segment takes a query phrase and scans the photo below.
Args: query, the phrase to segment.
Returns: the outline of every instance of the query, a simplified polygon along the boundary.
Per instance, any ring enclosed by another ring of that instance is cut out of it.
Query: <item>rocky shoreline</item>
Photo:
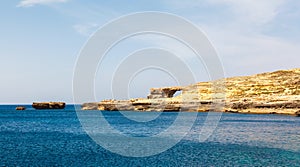
[[[290,70],[283,70],[249,76],[227,78],[222,81],[225,84],[223,96],[221,103],[224,105],[220,112],[259,114],[283,114],[300,116],[300,69],[294,69]],[[212,96],[218,95],[220,92],[213,86],[214,82],[202,82],[186,86],[181,86],[158,88],[152,88],[147,98],[141,98],[125,100],[104,100],[100,102],[82,104],[82,110],[99,110],[116,111],[120,110],[141,111],[188,111],[207,112],[213,110],[212,106],[217,105],[216,101],[212,100]],[[173,96],[177,91],[181,91],[180,95],[173,97]]]

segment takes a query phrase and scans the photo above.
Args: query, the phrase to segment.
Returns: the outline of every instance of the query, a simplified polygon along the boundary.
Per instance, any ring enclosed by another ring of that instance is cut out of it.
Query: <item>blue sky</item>
[[[299,68],[300,56],[300,0],[200,0],[188,0],[184,1],[178,0],[147,1],[143,0],[135,1],[96,1],[62,0],[9,0],[1,1],[0,10],[1,15],[0,66],[1,81],[0,94],[0,103],[4,104],[11,103],[30,103],[34,101],[55,101],[59,100],[72,103],[72,83],[73,71],[78,54],[92,33],[109,21],[118,17],[135,12],[150,11],[156,11],[167,12],[181,16],[192,22],[204,31],[216,49],[223,64],[224,71],[226,76],[246,75],[281,69]],[[142,75],[137,76],[134,80],[136,86],[130,86],[131,97],[146,96],[149,87],[165,86],[177,84],[171,77],[154,70],[146,72]],[[134,45],[134,41],[129,41],[127,45],[116,47],[117,51],[109,54],[121,54],[130,46]],[[110,98],[109,92],[98,89],[97,100]],[[155,40],[167,41],[169,39],[152,38],[144,45],[139,43],[134,48],[149,46]],[[166,44],[161,47],[173,48],[179,45],[172,42],[159,42]],[[103,78],[100,73],[96,79],[96,85],[101,85]],[[200,82],[207,78],[197,77]],[[107,71],[111,64],[107,63]],[[159,78],[166,78],[165,81]]]

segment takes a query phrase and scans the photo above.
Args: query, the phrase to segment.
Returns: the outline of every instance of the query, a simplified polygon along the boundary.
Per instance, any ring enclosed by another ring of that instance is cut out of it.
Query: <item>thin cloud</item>
[[[262,1],[244,0],[237,1],[235,0],[214,0],[194,1],[190,0],[184,1],[175,0],[173,1],[164,1],[170,6],[181,9],[180,11],[189,11],[184,13],[188,16],[192,16],[196,20],[196,24],[204,30],[217,50],[223,62],[225,70],[230,76],[258,73],[262,71],[271,71],[277,69],[283,69],[294,68],[300,65],[297,64],[299,58],[298,53],[300,52],[299,45],[299,40],[292,41],[280,32],[274,32],[279,25],[280,20],[288,17],[287,15],[292,12],[290,4],[287,3],[290,1],[278,0],[266,0]],[[203,15],[217,20],[218,19],[221,21],[212,21],[203,19]],[[207,13],[207,9],[218,9],[219,12],[212,13],[212,12]],[[288,21],[285,26],[291,28],[294,26]],[[193,14],[196,10],[197,14]],[[294,6],[298,4],[293,4]]]
[[[98,24],[94,23],[90,23],[86,24],[77,24],[72,27],[76,30],[75,31],[84,36],[89,36],[95,31],[98,26]]]
[[[298,61],[299,57],[297,53],[300,53],[299,43],[292,42],[283,38],[277,37],[268,36],[263,34],[253,34],[241,33],[235,29],[223,29],[218,27],[206,26],[202,25],[203,29],[207,32],[208,36],[217,50],[222,60],[227,73],[231,76],[250,74],[258,73],[264,71],[272,71],[278,69],[284,69],[295,68],[299,65]]]
[[[238,0],[240,1],[232,0],[211,0],[206,2],[217,5],[224,5],[228,8],[233,12],[236,19],[241,22],[247,22],[251,24],[264,24],[269,22],[273,20],[277,15],[279,10],[278,10],[285,2],[285,0],[266,0],[262,1],[244,0]]]
[[[69,1],[67,0],[22,0],[22,2],[21,0],[17,6],[18,7],[31,7],[37,5],[44,5],[54,3],[63,3]]]
[[[278,8],[279,8],[288,2],[285,0],[265,0],[261,1],[245,0],[188,0],[184,1],[180,0],[176,0],[168,1],[170,0],[165,0],[164,3],[165,4],[172,7],[176,9],[186,10],[190,10],[198,8],[199,9],[215,8],[216,7],[220,8],[220,10],[224,10],[228,13],[227,17],[231,15],[230,20],[238,21],[239,23],[256,24],[260,25],[265,24],[273,20],[277,15],[279,11]],[[209,15],[214,15],[213,13],[209,13]],[[221,19],[229,19],[224,17]]]

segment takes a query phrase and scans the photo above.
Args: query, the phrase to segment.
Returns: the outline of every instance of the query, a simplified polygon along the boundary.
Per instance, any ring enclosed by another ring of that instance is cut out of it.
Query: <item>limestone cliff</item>
[[[264,73],[250,76],[235,77],[224,79],[224,87],[221,88],[224,89],[225,105],[222,112],[245,113],[270,114],[279,114],[300,115],[300,69],[293,69],[291,70],[282,70],[268,73]],[[202,82],[181,87],[152,88],[149,95],[145,98],[125,100],[104,100],[98,103],[86,103],[82,105],[82,109],[93,109],[114,111],[119,110],[152,111],[197,111],[201,112],[210,111],[212,107],[212,96],[216,95],[216,88],[212,86],[215,82]],[[176,91],[182,91],[182,94],[175,97],[173,97]]]

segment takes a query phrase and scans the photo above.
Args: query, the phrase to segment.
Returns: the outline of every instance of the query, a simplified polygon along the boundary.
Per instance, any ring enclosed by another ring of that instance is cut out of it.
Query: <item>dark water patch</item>
[[[159,134],[160,133],[164,130],[171,126],[178,115],[178,112],[160,112],[157,118],[156,119],[145,122],[138,122],[134,120],[132,120],[124,116],[118,111],[112,111],[114,112],[108,111],[102,111],[102,115],[103,114],[105,118],[112,127],[118,130],[122,133],[132,136],[145,137]],[[134,124],[135,129],[139,129],[137,128],[144,129],[141,131],[131,131],[133,130],[127,127],[129,127]],[[142,114],[145,118],[149,116],[149,114],[153,114],[150,112],[142,112],[139,114]],[[131,115],[134,114],[136,115],[136,113],[131,111],[125,111],[131,113]],[[115,122],[117,118],[118,122]],[[157,127],[159,124],[159,128]]]
[[[134,158],[121,156],[110,152],[97,145],[86,135],[76,135],[68,133],[59,133],[55,132],[49,133],[31,133],[0,132],[1,142],[6,144],[1,146],[1,165],[8,166],[89,166],[295,166],[299,165],[300,159],[300,153],[288,151],[280,149],[252,147],[242,145],[213,143],[214,142],[202,143],[187,141],[182,141],[172,148],[160,154],[148,157],[140,158]]]

